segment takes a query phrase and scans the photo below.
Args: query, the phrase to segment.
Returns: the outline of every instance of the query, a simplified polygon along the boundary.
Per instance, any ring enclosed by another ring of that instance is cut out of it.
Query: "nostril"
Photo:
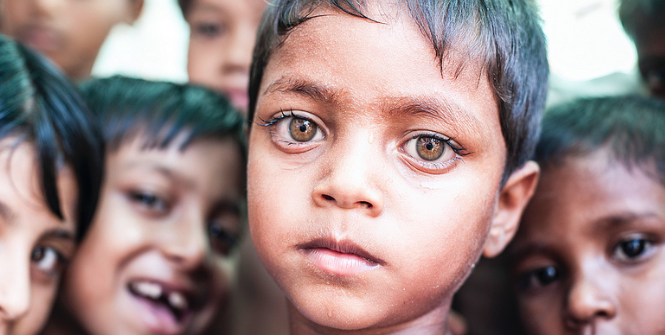
[[[334,198],[332,196],[326,195],[324,193],[323,198],[330,201],[334,200]]]
[[[370,203],[365,201],[362,201],[360,202],[362,206],[368,209],[372,208],[374,206]]]

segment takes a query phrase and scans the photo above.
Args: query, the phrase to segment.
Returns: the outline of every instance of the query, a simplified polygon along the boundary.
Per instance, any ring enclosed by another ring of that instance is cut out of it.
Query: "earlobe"
[[[483,252],[485,257],[493,257],[499,254],[513,238],[518,228],[521,215],[528,202],[531,198],[535,190],[537,184],[540,171],[538,164],[534,161],[530,161],[512,173],[505,185],[500,192],[492,224]]]
[[[142,12],[144,4],[144,0],[125,0],[129,2],[128,3],[127,11],[125,17],[123,21],[124,22],[132,26],[135,22],[140,16]]]

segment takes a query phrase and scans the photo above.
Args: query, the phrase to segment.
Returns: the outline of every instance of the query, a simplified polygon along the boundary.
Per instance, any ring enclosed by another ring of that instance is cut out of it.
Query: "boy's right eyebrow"
[[[264,94],[279,93],[293,93],[306,96],[314,100],[323,102],[329,104],[336,105],[338,104],[337,93],[328,88],[308,81],[300,78],[289,78],[283,77],[270,84],[265,90]]]

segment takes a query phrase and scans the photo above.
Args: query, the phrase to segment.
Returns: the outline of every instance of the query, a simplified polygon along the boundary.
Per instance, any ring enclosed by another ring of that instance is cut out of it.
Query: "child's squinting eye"
[[[651,242],[650,242],[643,238],[631,238],[621,241],[614,249],[614,254],[616,258],[622,261],[634,261],[639,259],[645,255],[649,251],[652,246]]]
[[[225,30],[223,26],[219,24],[213,23],[198,23],[193,26],[194,33],[207,37],[215,37],[223,34]]]
[[[145,209],[149,210],[155,213],[165,213],[168,209],[168,205],[166,201],[156,195],[149,192],[138,191],[130,192],[130,199],[141,206]]]
[[[57,251],[50,247],[42,246],[37,246],[32,250],[31,257],[31,261],[36,267],[39,270],[50,275],[57,274],[58,267],[62,261],[62,258]]]
[[[544,287],[551,284],[560,278],[560,274],[558,269],[553,266],[547,266],[530,271],[522,275],[518,280],[517,286],[521,290],[525,290],[536,289]]]
[[[238,241],[238,237],[234,234],[229,233],[223,226],[222,224],[216,223],[211,223],[208,228],[208,233],[211,238],[211,244],[212,248],[223,255],[228,255],[233,248],[237,245]]]

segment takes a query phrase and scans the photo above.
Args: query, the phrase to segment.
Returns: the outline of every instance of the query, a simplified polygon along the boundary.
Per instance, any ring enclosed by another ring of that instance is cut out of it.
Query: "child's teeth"
[[[177,309],[182,310],[186,309],[188,306],[187,307],[187,302],[185,298],[181,293],[177,292],[173,292],[169,294],[168,299],[171,306]]]
[[[162,287],[158,284],[147,282],[139,282],[134,284],[134,289],[139,293],[145,296],[153,299],[157,299],[161,296],[162,292]]]

